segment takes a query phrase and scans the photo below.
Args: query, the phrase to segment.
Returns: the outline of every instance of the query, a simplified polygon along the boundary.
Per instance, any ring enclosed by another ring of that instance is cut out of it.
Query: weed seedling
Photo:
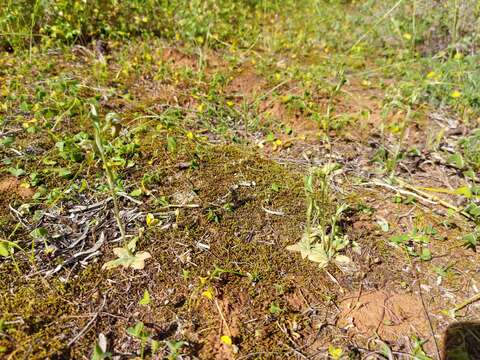
[[[3,257],[11,257],[11,258],[18,273],[20,273],[20,270],[18,265],[15,259],[14,254],[15,249],[19,249],[20,251],[24,251],[23,250],[19,245],[14,242],[6,240],[0,238],[0,258]]]
[[[166,341],[166,344],[169,350],[168,360],[174,360],[178,359],[181,355],[180,351],[182,347],[186,344],[184,341]]]
[[[149,305],[151,300],[150,299],[150,295],[148,291],[149,290],[145,290],[142,298],[139,302],[139,305],[146,306],[148,306]]]
[[[113,251],[117,258],[117,259],[107,262],[101,268],[106,270],[115,268],[119,266],[122,266],[126,268],[131,267],[131,268],[140,270],[144,268],[145,264],[145,260],[151,257],[150,253],[141,251],[142,252],[136,252],[136,244],[138,240],[138,237],[135,237],[124,246],[126,247],[118,248],[114,248]]]
[[[330,210],[333,206],[330,192],[329,181],[330,174],[337,168],[337,164],[329,164],[321,168],[317,168],[312,170],[309,175],[305,177],[304,186],[307,199],[306,227],[302,238],[297,244],[287,247],[288,250],[300,252],[302,257],[318,263],[320,267],[325,268],[331,260],[340,265],[350,262],[349,258],[338,253],[349,245],[349,241],[346,235],[342,234],[339,222],[348,206],[345,203],[335,207],[334,211]]]
[[[428,247],[431,240],[429,235],[434,235],[431,228],[428,228],[420,230],[415,229],[409,233],[405,234],[397,235],[393,236],[388,240],[393,244],[402,248],[405,252],[411,256],[416,257],[423,261],[428,261],[432,259],[432,254]]]
[[[111,358],[112,354],[109,352],[104,351],[100,346],[99,344],[96,344],[94,348],[91,360],[101,360],[109,358]]]
[[[140,355],[141,359],[144,359],[144,354],[146,345],[150,342],[151,352],[153,355],[157,352],[160,347],[160,342],[156,340],[152,339],[150,331],[145,330],[144,323],[139,321],[135,326],[127,329],[127,333],[131,336],[140,340],[141,343],[140,348]]]
[[[106,158],[102,133],[101,127],[98,114],[96,109],[94,105],[91,105],[91,115],[93,119],[94,131],[95,143],[102,162],[104,167],[106,176],[114,207],[114,214],[122,239],[122,243],[125,239],[125,229],[120,216],[115,184],[115,177],[111,168]]]

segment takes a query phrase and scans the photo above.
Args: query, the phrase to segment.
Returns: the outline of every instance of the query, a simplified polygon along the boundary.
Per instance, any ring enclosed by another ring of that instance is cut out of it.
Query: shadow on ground
[[[480,323],[474,322],[460,322],[450,325],[447,329],[445,335],[443,360],[476,360],[480,359]]]

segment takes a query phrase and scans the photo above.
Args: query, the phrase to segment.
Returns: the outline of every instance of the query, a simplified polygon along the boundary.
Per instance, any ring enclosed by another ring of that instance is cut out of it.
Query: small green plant
[[[98,341],[95,344],[92,353],[91,360],[102,360],[113,357],[111,353],[107,351],[107,340],[106,336],[102,333],[100,333],[98,337]]]
[[[138,240],[138,237],[134,237],[132,240],[127,243],[125,247],[119,248],[114,248],[113,251],[117,258],[117,259],[107,262],[101,268],[106,270],[115,268],[119,266],[122,266],[126,268],[131,267],[131,268],[140,270],[144,268],[145,264],[145,260],[151,257],[150,253],[142,251],[140,252],[136,252],[136,244]]]
[[[329,131],[334,121],[333,113],[335,109],[335,101],[341,92],[343,87],[347,82],[343,68],[340,68],[337,72],[336,77],[338,82],[330,89],[328,98],[328,102],[325,116],[323,118],[320,124],[323,131],[328,134]]]
[[[95,344],[91,360],[101,360],[109,358],[111,358],[112,354],[109,352],[107,352],[101,348],[99,344]]]
[[[423,340],[418,338],[414,336],[412,339],[412,345],[413,347],[411,355],[414,359],[423,360],[434,360],[430,357],[429,357],[423,348],[423,346],[427,341],[428,340]]]
[[[16,248],[22,251],[22,248],[14,242],[13,242],[6,240],[0,238],[0,257],[8,257],[13,255],[14,253],[15,248]]]
[[[149,290],[145,290],[142,298],[139,302],[139,305],[146,306],[148,306],[149,305],[151,300],[150,299],[150,295],[148,291]]]
[[[397,235],[390,237],[389,241],[393,244],[400,247],[407,252],[410,256],[418,258],[423,261],[428,261],[432,259],[432,255],[428,245],[432,239],[430,237],[436,235],[436,231],[430,226],[423,229],[415,229],[409,233],[405,234]]]
[[[181,355],[180,351],[182,347],[186,344],[184,341],[167,341],[165,342],[170,352],[167,359],[170,360],[174,360],[178,359]]]
[[[475,231],[471,233],[467,234],[462,238],[464,246],[469,249],[476,250],[476,248],[478,244],[478,238],[479,234],[478,229],[475,229]]]
[[[334,345],[329,345],[328,349],[328,353],[333,360],[339,360],[341,359],[343,354],[343,350],[341,348],[333,346]]]
[[[127,329],[127,333],[131,336],[140,340],[141,343],[140,348],[140,355],[141,359],[144,359],[144,355],[145,349],[147,344],[150,343],[150,347],[152,355],[156,353],[160,347],[160,342],[152,338],[152,334],[146,330],[143,322],[138,322],[134,326]]]
[[[32,237],[31,250],[30,260],[33,264],[35,260],[35,241],[43,241],[45,252],[47,253],[51,251],[51,249],[48,244],[47,239],[48,235],[48,231],[44,228],[43,227],[39,227],[37,228],[36,228],[30,232],[30,236]]]
[[[85,132],[81,132],[72,137],[67,137],[69,136],[64,137],[61,141],[57,141],[55,145],[60,155],[63,159],[68,160],[79,163],[83,161],[85,157],[81,147],[82,143],[88,142],[88,136]]]
[[[5,258],[10,257],[13,262],[16,269],[19,274],[20,270],[14,256],[15,249],[17,249],[21,251],[23,251],[23,250],[19,245],[14,242],[10,241],[0,238],[0,258],[5,257]]]
[[[284,310],[275,302],[270,303],[269,312],[273,315],[280,315]]]
[[[468,136],[461,139],[458,143],[458,151],[451,155],[448,159],[449,162],[452,163],[460,169],[464,170],[468,170],[470,168],[477,172],[480,168],[480,130],[474,130],[472,134]]]
[[[95,143],[103,165],[105,172],[109,188],[111,194],[114,207],[114,214],[123,242],[125,239],[125,229],[121,219],[119,209],[117,196],[115,182],[115,177],[109,163],[106,159],[102,129],[97,111],[94,105],[92,103],[91,108],[91,115],[93,119],[94,131]]]
[[[314,168],[305,179],[304,184],[307,201],[306,226],[302,239],[298,243],[287,247],[288,250],[300,252],[302,257],[318,263],[320,267],[324,268],[332,261],[341,264],[349,263],[350,259],[346,256],[338,253],[349,245],[348,237],[341,232],[340,221],[345,211],[348,207],[345,203],[335,207],[330,196],[329,178],[332,172],[337,168],[337,164],[329,164],[321,168]]]

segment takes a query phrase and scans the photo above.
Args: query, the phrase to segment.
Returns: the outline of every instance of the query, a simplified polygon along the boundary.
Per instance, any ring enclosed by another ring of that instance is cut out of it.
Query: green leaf
[[[146,222],[147,226],[152,227],[150,226],[155,226],[159,224],[159,219],[155,218],[155,216],[153,214],[149,213],[146,216]]]
[[[0,241],[0,256],[6,257],[10,256],[11,252],[11,248],[7,243],[2,241],[1,243]]]
[[[479,217],[480,215],[480,206],[476,205],[476,204],[472,202],[466,207],[465,211],[466,211],[471,215],[475,217]]]
[[[126,249],[130,252],[135,254],[137,242],[139,237],[135,236],[128,242],[125,248]]]
[[[404,243],[408,241],[410,237],[408,234],[403,234],[401,235],[397,235],[390,237],[389,241],[394,243],[396,244],[400,244]]]
[[[277,315],[284,311],[283,310],[277,303],[272,302],[270,305],[269,312],[274,315]]]
[[[150,253],[146,252],[139,252],[134,254],[127,249],[123,248],[114,248],[113,250],[114,254],[118,257],[116,260],[109,261],[102,266],[102,269],[107,270],[115,268],[119,266],[122,266],[126,268],[130,267],[134,269],[140,270],[144,268],[145,264],[145,260],[151,257]]]
[[[272,191],[276,192],[280,191],[280,185],[276,184],[277,183],[272,183],[271,187]]]
[[[143,329],[144,325],[142,322],[138,322],[134,327],[131,327],[127,328],[127,333],[132,336],[136,337],[140,337],[141,333]]]
[[[57,162],[56,161],[44,158],[43,160],[42,158],[42,163],[45,165],[49,166],[53,166],[57,164]]]
[[[328,352],[331,357],[335,360],[339,360],[342,356],[343,354],[343,350],[332,345],[329,345]]]
[[[144,268],[145,266],[145,260],[152,257],[151,256],[150,253],[146,252],[138,252],[138,253],[134,255],[133,260],[130,265],[133,269],[140,270]]]
[[[152,354],[154,354],[160,349],[161,343],[160,341],[152,339],[151,342],[151,350]]]
[[[112,167],[120,167],[122,168],[126,166],[127,162],[123,157],[119,156],[115,156],[109,159],[111,160],[107,163]]]
[[[173,341],[167,340],[166,343],[169,349],[172,354],[178,354],[178,352],[185,344],[185,342],[183,341]]]
[[[104,359],[109,358],[113,355],[109,352],[107,352],[103,351],[99,344],[97,343],[94,348],[92,355],[91,360],[102,360]]]
[[[428,356],[423,349],[423,346],[426,341],[413,337],[413,347],[414,347],[412,352],[413,358],[415,360],[434,360]]]
[[[411,234],[410,233],[410,237],[414,242],[426,244],[430,243],[430,237],[422,233],[417,233],[416,231]]]
[[[58,175],[59,176],[67,179],[72,177],[73,175],[72,171],[66,168],[57,168],[54,170]]]
[[[466,177],[474,180],[475,178],[476,180],[476,176],[475,171],[471,170],[473,169],[469,169],[465,171],[464,170],[463,175]]]
[[[143,296],[143,297],[139,302],[140,305],[146,306],[150,304],[150,295],[148,291],[149,290],[145,290]]]
[[[270,142],[276,141],[275,140],[276,138],[274,134],[270,132],[269,135],[268,133],[265,139],[265,141]]]
[[[142,195],[142,190],[139,188],[136,189],[132,191],[131,191],[129,195],[133,197],[138,197]]]
[[[341,165],[337,163],[329,163],[320,168],[319,170],[320,174],[324,176],[328,176],[329,175],[335,171],[341,168]]]
[[[311,244],[307,237],[303,236],[301,240],[297,243],[293,245],[287,246],[286,249],[290,251],[299,252],[301,253],[301,257],[304,259],[310,255],[311,251]]]
[[[3,146],[8,146],[12,144],[13,143],[15,139],[14,138],[10,136],[8,136],[4,137],[4,138],[0,140],[0,144],[5,145]]]
[[[149,332],[144,330],[144,323],[142,322],[137,322],[134,327],[131,327],[127,328],[127,334],[128,334],[133,337],[144,340],[147,339],[150,334]]]
[[[382,342],[381,343],[380,349],[379,349],[381,353],[384,357],[389,359],[393,359],[393,356],[392,351],[388,345],[386,343]]]
[[[465,164],[465,162],[461,154],[457,153],[450,155],[447,160],[447,162],[451,164],[460,169],[464,168]]]
[[[82,179],[81,182],[81,184],[78,190],[79,193],[81,193],[87,189],[88,185],[87,181],[84,179]]]
[[[175,137],[167,136],[167,150],[170,152],[175,152],[177,148],[177,142]]]
[[[90,104],[90,110],[91,116],[95,119],[99,118],[98,117],[98,114],[95,106],[96,105]]]
[[[463,196],[467,198],[471,198],[472,196],[473,195],[471,190],[470,187],[466,186],[462,187],[460,187],[456,189],[455,189],[454,193],[457,195]]]
[[[16,177],[20,177],[26,174],[25,170],[21,169],[22,168],[17,168],[9,167],[8,170],[12,175]]]
[[[318,244],[316,244],[310,251],[308,255],[308,259],[311,261],[318,263],[320,267],[324,267],[328,264],[329,258],[322,246]]]
[[[437,235],[438,233],[438,231],[431,225],[427,225],[423,230],[426,235]]]
[[[433,271],[442,277],[446,277],[448,274],[447,272],[449,268],[449,266],[445,267],[440,267],[434,266],[433,269]]]
[[[424,261],[428,261],[432,259],[431,251],[427,248],[422,248],[422,250],[420,254],[419,255],[420,259]]]
[[[39,227],[30,232],[30,236],[31,236],[36,239],[38,239],[46,237],[48,235],[48,231],[44,228],[43,227]]]
[[[6,240],[0,239],[0,256],[7,257],[13,254],[14,250],[14,248],[16,248],[22,251],[23,250],[20,246],[13,242]]]
[[[474,233],[470,233],[464,236],[463,235],[463,240],[464,244],[467,248],[474,249],[475,249],[478,243],[478,238],[477,233],[473,232]]]

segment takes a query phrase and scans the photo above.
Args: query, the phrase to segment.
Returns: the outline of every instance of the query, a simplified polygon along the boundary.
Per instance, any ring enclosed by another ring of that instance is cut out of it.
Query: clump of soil
[[[185,67],[194,68],[197,64],[197,60],[190,56],[176,49],[172,48],[166,48],[163,53],[162,59],[163,61],[172,63],[178,66]]]
[[[396,341],[400,337],[406,334],[415,333],[420,336],[428,334],[428,323],[423,310],[421,300],[412,294],[406,294],[393,293],[381,290],[360,295],[360,297],[353,296],[341,302],[340,307],[341,311],[337,325],[345,329],[353,335],[359,333],[368,337],[375,336],[377,333],[384,341]]]
[[[34,193],[33,189],[20,182],[18,179],[12,176],[1,178],[0,183],[0,194],[5,195],[17,195],[23,199],[28,199],[32,197]]]
[[[254,72],[246,69],[233,78],[233,79],[227,87],[226,89],[227,93],[236,93],[240,95],[244,96],[248,98],[252,97],[262,89],[266,85],[266,81],[262,77],[258,75]]]

